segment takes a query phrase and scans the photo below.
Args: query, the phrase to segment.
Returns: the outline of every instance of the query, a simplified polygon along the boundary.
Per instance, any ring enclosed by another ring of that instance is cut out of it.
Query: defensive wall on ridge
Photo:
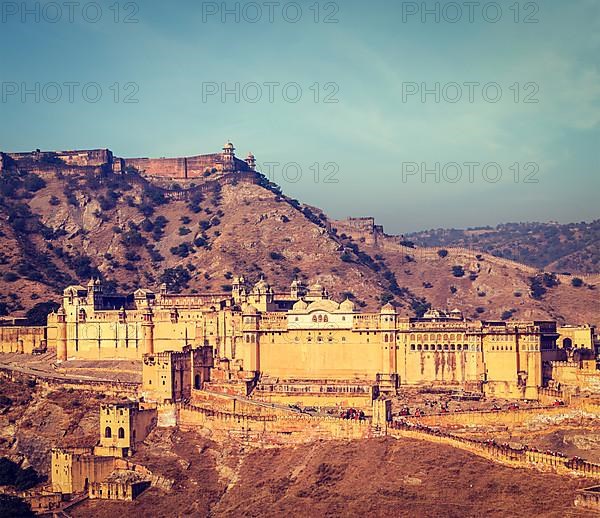
[[[549,471],[562,474],[582,476],[596,479],[600,479],[600,465],[588,462],[578,458],[569,458],[561,455],[526,449],[517,449],[505,444],[499,444],[492,441],[481,441],[457,436],[424,426],[405,422],[393,422],[387,430],[388,435],[398,438],[410,438],[429,441],[462,449],[492,461],[513,467],[528,468],[534,468],[544,471]]]
[[[435,427],[493,426],[501,426],[516,427],[523,426],[529,423],[549,418],[553,420],[562,418],[569,419],[583,419],[594,416],[594,410],[591,406],[585,410],[562,406],[540,407],[507,411],[475,411],[453,412],[429,415],[412,418],[412,421],[421,425]],[[600,410],[599,406],[595,410]]]
[[[274,415],[250,415],[242,413],[225,412],[204,408],[190,404],[182,403],[173,405],[158,405],[159,419],[162,412],[170,413],[175,406],[177,425],[183,429],[208,429],[217,437],[226,438],[232,436],[247,437],[262,444],[278,444],[303,443],[316,440],[339,439],[359,439],[373,436],[370,422],[366,420],[341,419],[336,417],[332,417],[284,414]]]

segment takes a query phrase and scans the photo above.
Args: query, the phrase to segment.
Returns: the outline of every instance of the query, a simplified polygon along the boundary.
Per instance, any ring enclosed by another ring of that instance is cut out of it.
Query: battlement
[[[153,178],[186,179],[201,178],[219,173],[255,171],[255,157],[250,153],[245,161],[235,157],[235,149],[232,144],[227,142],[220,153],[215,153],[185,157],[162,158],[128,158],[115,156],[111,150],[107,149],[76,150],[60,151],[42,151],[38,149],[32,152],[0,153],[0,170],[13,166],[23,169],[41,171],[59,168],[102,168],[118,173],[129,171],[136,171],[146,177]]]

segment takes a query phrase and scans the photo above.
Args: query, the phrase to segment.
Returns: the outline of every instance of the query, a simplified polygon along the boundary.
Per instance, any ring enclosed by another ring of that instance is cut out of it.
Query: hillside
[[[147,440],[141,460],[158,462],[151,467],[176,479],[176,491],[166,495],[152,489],[133,502],[88,501],[72,510],[73,517],[109,517],[123,511],[155,516],[272,517],[336,516],[467,517],[494,516],[529,517],[586,516],[585,512],[573,508],[575,490],[586,485],[586,481],[533,471],[504,467],[447,446],[420,441],[385,438],[346,442],[328,441],[305,445],[266,449],[242,448],[232,440],[226,445],[215,444],[192,433],[171,432],[172,435],[156,433]],[[156,451],[164,455],[159,460]],[[189,464],[187,471],[180,468]]]
[[[88,500],[68,511],[71,516],[109,517],[124,513],[145,516],[325,516],[337,515],[352,516],[466,516],[587,516],[573,507],[575,489],[590,485],[590,481],[535,471],[502,466],[449,446],[419,440],[383,438],[352,441],[321,441],[310,444],[272,448],[259,448],[234,437],[222,443],[215,441],[206,430],[199,433],[171,428],[157,428],[141,444],[131,460],[147,467],[154,473],[174,480],[174,489],[167,492],[151,487],[133,502]],[[48,388],[21,380],[12,381],[0,376],[1,410],[0,457],[5,457],[26,469],[31,466],[40,477],[28,472],[30,485],[49,475],[51,448],[57,445],[83,446],[96,443],[99,424],[99,405],[106,399],[93,393]]]
[[[494,228],[490,227],[475,228],[463,230],[457,229],[435,229],[408,234],[405,238],[420,246],[437,247],[458,247],[473,248],[496,256],[510,259],[539,268],[559,272],[600,273],[600,219],[588,222],[562,224],[554,223],[508,223],[499,225]]]
[[[556,318],[562,321],[600,323],[600,306],[594,282],[584,282],[579,288],[560,278],[540,294],[531,279],[537,272],[512,262],[497,266],[495,257],[480,253],[480,259],[451,252],[445,257],[417,253],[398,244],[399,238],[387,236],[378,240],[367,239],[359,232],[343,231],[343,222],[330,221],[324,213],[287,197],[258,173],[213,174],[193,182],[187,180],[177,183],[145,179],[133,169],[119,175],[109,171],[91,171],[87,168],[65,172],[58,163],[35,173],[15,169],[2,171],[0,182],[0,313],[19,315],[33,309],[38,318],[51,306],[38,304],[59,301],[62,290],[68,283],[85,283],[91,276],[102,276],[108,290],[131,291],[140,286],[156,289],[164,281],[172,291],[201,292],[221,292],[229,290],[232,276],[241,273],[254,282],[263,274],[278,291],[286,290],[295,275],[309,282],[319,280],[338,299],[349,296],[361,307],[376,309],[385,301],[392,300],[404,316],[422,312],[429,306],[462,308],[468,316],[480,318]],[[461,266],[465,273],[457,278],[455,266]]]

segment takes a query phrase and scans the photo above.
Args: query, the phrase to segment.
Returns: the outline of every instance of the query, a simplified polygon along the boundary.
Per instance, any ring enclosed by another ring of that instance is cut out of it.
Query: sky
[[[106,148],[123,157],[181,156],[217,152],[230,139],[242,158],[252,150],[261,169],[290,196],[323,209],[332,217],[374,216],[389,234],[432,228],[473,227],[512,221],[579,221],[600,218],[600,3],[596,0],[565,0],[476,2],[329,1],[215,2],[188,1],[2,2],[0,16],[0,151]]]

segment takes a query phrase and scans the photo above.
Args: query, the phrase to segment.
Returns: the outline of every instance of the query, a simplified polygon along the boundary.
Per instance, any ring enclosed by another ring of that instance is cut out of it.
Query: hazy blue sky
[[[81,2],[70,11],[64,2],[27,2],[32,12],[23,12],[20,2],[3,2],[0,32],[2,98],[0,102],[0,146],[1,150],[62,149],[108,147],[121,156],[172,156],[215,152],[230,138],[241,156],[253,150],[264,170],[266,162],[298,163],[303,170],[299,181],[293,165],[287,168],[287,181],[282,175],[282,166],[276,167],[274,180],[290,195],[324,209],[334,217],[373,215],[390,231],[401,232],[434,227],[471,226],[523,220],[576,221],[600,217],[598,201],[600,190],[600,2],[596,0],[565,0],[479,2],[470,13],[464,2],[330,1],[273,2],[272,13],[264,2],[201,2],[195,1]],[[497,168],[476,167],[469,182],[469,162],[498,163],[503,176],[496,182]],[[423,179],[414,166],[434,171],[439,161],[440,182],[433,171]],[[234,91],[238,82],[240,97],[220,95],[223,86]],[[337,183],[326,183],[323,178],[335,168]],[[449,163],[459,163],[463,175],[456,183],[457,168]],[[322,173],[315,183],[315,162]],[[530,172],[537,183],[524,182]],[[423,87],[433,92],[421,98]],[[521,173],[515,183],[516,163]]]

